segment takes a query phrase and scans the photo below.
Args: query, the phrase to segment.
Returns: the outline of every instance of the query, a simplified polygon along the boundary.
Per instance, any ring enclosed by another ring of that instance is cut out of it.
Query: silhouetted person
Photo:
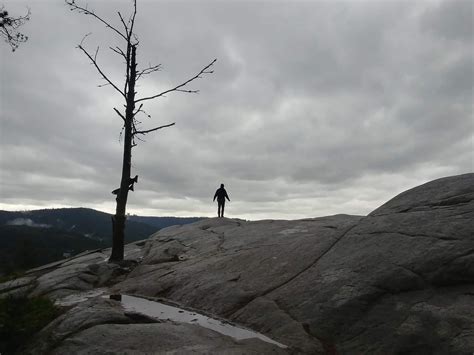
[[[217,197],[218,207],[218,217],[224,217],[225,198],[226,199],[230,202],[230,200],[226,191],[224,188],[224,184],[221,184],[220,188],[216,190],[213,200],[214,201],[215,201]]]

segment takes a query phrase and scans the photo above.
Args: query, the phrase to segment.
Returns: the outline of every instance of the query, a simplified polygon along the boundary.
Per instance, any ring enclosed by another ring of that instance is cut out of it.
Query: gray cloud
[[[472,18],[473,6],[471,1],[467,0],[455,0],[451,1],[445,1],[441,2],[436,6],[427,9],[421,19],[421,23],[422,27],[430,31],[436,36],[450,40],[459,40],[466,43],[472,42],[473,32],[473,25]]]
[[[145,138],[133,152],[133,171],[140,176],[136,191],[130,196],[129,212],[158,215],[215,215],[211,197],[221,181],[227,185],[232,201],[227,208],[229,215],[245,218],[298,218],[340,213],[366,214],[396,193],[434,178],[473,170],[472,61],[472,4],[468,1],[410,2],[300,2],[270,1],[188,1],[139,2],[138,34],[140,38],[139,65],[163,63],[163,70],[143,80],[137,88],[139,95],[147,95],[173,86],[197,72],[214,58],[219,58],[213,75],[191,84],[201,92],[197,95],[176,94],[147,104],[146,109],[152,118],[143,117],[143,128],[176,121],[176,126]],[[96,88],[102,82],[84,56],[74,47],[86,33],[92,32],[85,42],[91,49],[100,44],[99,60],[114,80],[122,80],[122,64],[106,48],[119,40],[89,18],[70,13],[60,0],[29,4],[34,14],[25,29],[31,39],[12,55],[6,46],[0,47],[2,84],[1,103],[0,208],[17,209],[32,207],[84,206],[112,211],[115,203],[110,191],[119,185],[121,158],[120,121],[111,108],[121,106],[120,99],[110,87]],[[116,8],[126,12],[129,2],[88,2],[97,12],[114,18]],[[22,2],[6,2],[12,13],[24,9]]]

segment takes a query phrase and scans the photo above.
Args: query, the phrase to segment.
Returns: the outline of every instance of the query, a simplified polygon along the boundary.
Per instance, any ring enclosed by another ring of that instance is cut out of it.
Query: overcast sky
[[[140,81],[138,96],[156,93],[186,80],[216,57],[215,73],[191,84],[190,89],[200,89],[200,94],[175,93],[146,104],[145,109],[153,118],[143,117],[143,129],[173,122],[177,125],[150,135],[134,149],[132,175],[139,174],[139,183],[129,196],[128,213],[161,216],[215,216],[217,207],[211,200],[220,183],[224,183],[232,201],[226,205],[226,216],[250,219],[278,218],[293,219],[343,213],[365,215],[402,191],[436,178],[473,171],[473,1],[163,1],[139,0],[136,33],[139,37],[138,66],[162,63],[162,70]],[[111,87],[97,87],[104,82],[77,46],[85,34],[91,32],[84,45],[92,51],[99,45],[98,62],[116,83],[123,83],[124,63],[107,48],[122,42],[93,18],[69,11],[63,0],[3,0],[10,14],[25,14],[27,5],[31,10],[31,21],[21,29],[30,39],[13,54],[7,44],[1,42],[0,209],[16,210],[57,207],[89,207],[113,213],[116,203],[111,191],[119,186],[122,153],[121,120],[112,109],[123,105],[121,99]],[[117,10],[129,13],[130,1],[87,1],[89,7],[118,26]]]

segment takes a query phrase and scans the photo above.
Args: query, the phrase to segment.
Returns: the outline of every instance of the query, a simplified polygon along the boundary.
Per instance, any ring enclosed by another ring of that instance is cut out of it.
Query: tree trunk
[[[112,252],[108,262],[122,261],[124,258],[125,221],[126,223],[126,207],[130,182],[131,170],[131,154],[133,138],[133,122],[135,106],[135,92],[136,70],[136,46],[129,44],[131,48],[130,72],[126,102],[126,110],[124,126],[124,147],[121,182],[119,191],[116,200],[116,214],[112,218],[112,230],[113,234],[112,247]]]

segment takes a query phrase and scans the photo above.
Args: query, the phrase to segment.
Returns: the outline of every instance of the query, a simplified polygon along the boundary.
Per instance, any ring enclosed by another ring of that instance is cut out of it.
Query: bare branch
[[[138,44],[138,39],[133,33],[134,24],[137,11],[137,3],[136,5],[137,0],[133,0],[134,8],[133,14],[129,17],[128,24],[126,24],[122,17],[120,13],[119,14],[121,20],[123,25],[127,30],[127,40],[126,63],[126,80],[124,84],[124,91],[127,96],[128,90],[130,79],[132,69],[131,66],[131,55],[132,47],[136,47]],[[136,43],[132,43],[132,38],[131,40],[132,34],[134,37]],[[136,76],[135,79],[136,81]]]
[[[134,112],[133,113],[134,120],[136,120],[138,124],[142,123],[140,122],[135,118],[138,113],[142,113],[148,117],[149,118],[153,117],[149,114],[143,109],[142,110],[143,104],[144,103],[141,103],[138,109]]]
[[[85,34],[80,43],[81,47],[82,46],[87,37],[91,35],[92,33],[93,32],[89,32]]]
[[[123,125],[119,134],[119,142],[121,141],[123,134],[123,133],[125,129],[125,122],[124,125]]]
[[[124,122],[126,121],[125,117],[123,115],[117,108],[113,108],[116,113],[122,118]]]
[[[133,0],[134,4],[134,11],[129,20],[130,25],[130,29],[128,39],[130,42],[130,37],[133,33],[133,30],[136,16],[137,12],[137,0]],[[135,38],[138,42],[138,40],[135,35]]]
[[[94,61],[96,61],[99,49],[99,46],[97,46],[94,56]]]
[[[137,120],[135,117],[133,120],[133,124],[136,126],[140,124],[142,124],[142,122]],[[136,129],[135,130],[136,132]]]
[[[133,134],[134,136],[139,134],[144,135],[160,129],[166,128],[175,125],[175,123],[170,123],[172,124],[169,124],[161,126],[148,130],[140,131],[136,130]]]
[[[117,12],[122,24],[123,24],[126,34],[127,40],[129,37],[129,31],[128,27],[125,22],[120,12]]]
[[[114,48],[113,47],[109,47],[112,51],[121,56],[126,60],[127,60],[125,53],[118,47]]]
[[[133,113],[133,117],[134,116],[140,112],[143,112],[143,109],[142,111],[143,104],[140,104],[139,108]]]
[[[212,67],[217,60],[218,59],[214,59],[211,63],[204,67],[201,71],[191,78],[171,89],[169,89],[158,94],[136,100],[135,103],[139,102],[153,99],[164,96],[165,94],[176,91],[181,92],[192,93],[196,93],[199,91],[195,90],[186,90],[180,89],[195,80],[201,78],[201,75],[206,74],[211,74],[214,72],[211,70],[207,70]]]
[[[136,80],[140,79],[141,76],[150,74],[157,71],[161,70],[161,64],[159,64],[157,65],[151,66],[151,65],[147,68],[141,70],[137,73]]]
[[[131,124],[132,126],[132,140],[134,136],[134,135],[137,130],[136,127],[135,120],[132,120]]]
[[[109,84],[117,91],[123,96],[126,98],[125,93],[120,90],[105,74],[98,65],[96,59],[99,47],[97,49],[94,57],[92,57],[88,51],[82,46],[82,42],[81,40],[81,44],[78,45],[78,48],[82,50],[91,61],[92,63],[100,74],[101,74],[103,79],[107,81],[108,85]]]
[[[178,89],[175,91],[179,92],[190,93],[199,93],[199,90],[187,90]]]
[[[86,15],[89,15],[95,18],[99,21],[103,23],[107,28],[109,28],[115,32],[121,37],[127,41],[127,36],[126,36],[113,26],[99,16],[94,13],[94,11],[90,10],[86,7],[84,7],[80,6],[75,3],[75,0],[65,0],[66,4],[70,6],[70,10],[73,11],[77,11]]]

